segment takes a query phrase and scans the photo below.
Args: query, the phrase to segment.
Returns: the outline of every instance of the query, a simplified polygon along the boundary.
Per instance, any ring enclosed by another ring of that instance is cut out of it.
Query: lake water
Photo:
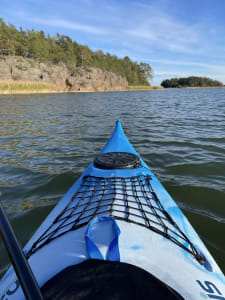
[[[28,240],[53,207],[89,164],[111,135],[116,120],[121,119],[126,134],[136,149],[155,173],[184,212],[217,261],[221,268],[225,273],[225,89],[195,89],[191,90],[177,89],[169,90],[129,92],[84,93],[34,95],[0,96],[0,190],[2,194],[0,200],[9,215],[11,222],[22,245]],[[1,239],[0,242],[0,275],[6,270],[9,261]]]

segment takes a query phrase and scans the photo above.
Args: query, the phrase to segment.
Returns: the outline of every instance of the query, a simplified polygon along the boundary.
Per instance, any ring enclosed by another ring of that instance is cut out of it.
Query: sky
[[[151,85],[160,85],[162,80],[176,77],[203,76],[222,81],[225,85],[225,0],[115,0],[9,0],[0,0],[0,16],[7,23],[14,24],[17,28],[41,30],[53,36],[57,33],[67,35],[80,44],[88,45],[94,51],[101,49],[119,57],[129,56],[133,61],[149,63],[153,69],[154,75]]]

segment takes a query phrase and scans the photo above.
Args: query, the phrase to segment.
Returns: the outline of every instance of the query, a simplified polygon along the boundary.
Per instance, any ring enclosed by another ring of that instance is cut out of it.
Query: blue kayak
[[[24,251],[45,299],[199,299],[225,299],[225,277],[215,261],[185,216],[154,174],[128,141],[123,131],[120,121],[117,121],[113,134],[103,149],[80,177],[55,207],[25,246]],[[11,266],[0,282],[0,300],[25,299],[20,284]]]

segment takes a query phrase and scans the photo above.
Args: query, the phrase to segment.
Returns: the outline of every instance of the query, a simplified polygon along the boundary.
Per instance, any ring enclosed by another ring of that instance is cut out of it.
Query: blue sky
[[[99,49],[121,57],[128,55],[134,61],[150,63],[154,71],[153,85],[159,85],[163,79],[174,77],[199,76],[205,76],[225,82],[225,0],[142,0],[33,0],[0,0],[0,15],[4,20],[24,29],[42,30],[53,35],[57,33],[68,35],[79,43],[87,45],[93,50]]]

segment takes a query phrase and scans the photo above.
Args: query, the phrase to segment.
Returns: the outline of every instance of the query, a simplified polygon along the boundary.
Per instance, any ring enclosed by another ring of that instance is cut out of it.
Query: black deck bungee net
[[[205,264],[205,259],[197,250],[193,244],[174,221],[163,207],[151,185],[151,176],[140,175],[133,177],[104,177],[84,176],[79,187],[67,205],[43,234],[33,244],[26,257],[29,257],[38,250],[53,240],[66,233],[86,225],[96,216],[109,215],[116,219],[133,223],[147,228],[165,237],[185,250],[195,257],[200,264]]]

